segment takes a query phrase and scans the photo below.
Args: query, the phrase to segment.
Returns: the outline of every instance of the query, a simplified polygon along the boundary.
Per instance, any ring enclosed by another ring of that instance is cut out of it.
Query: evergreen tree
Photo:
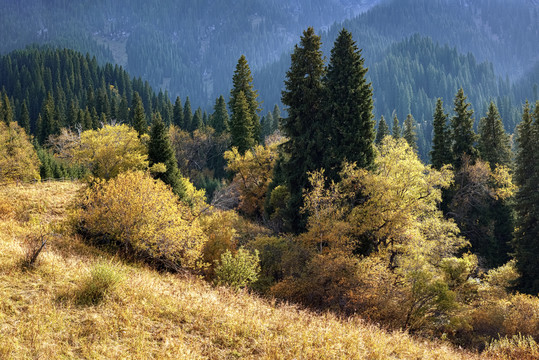
[[[494,169],[496,164],[505,165],[509,165],[511,161],[511,149],[509,136],[506,134],[501,117],[496,106],[492,101],[490,104],[486,116],[480,120],[479,127],[479,135],[478,146],[480,155],[482,160],[489,162],[492,169]]]
[[[173,111],[173,124],[181,129],[185,129],[184,125],[183,116],[183,106],[181,100],[179,96],[177,96],[174,104]]]
[[[454,100],[454,111],[455,115],[451,118],[452,150],[454,158],[453,163],[454,167],[456,170],[460,169],[463,155],[469,156],[472,163],[474,162],[477,157],[478,153],[475,147],[475,143],[478,138],[473,129],[474,119],[472,118],[473,114],[473,110],[471,108],[471,104],[466,102],[467,98],[464,94],[463,90],[461,87],[457,93]]]
[[[274,121],[272,125],[272,133],[277,130],[279,129],[279,127],[281,120],[281,113],[278,105],[276,104],[275,103],[274,108],[272,113],[273,121]]]
[[[324,63],[322,57],[320,37],[316,35],[313,28],[309,27],[303,34],[299,46],[297,44],[291,56],[291,65],[286,75],[285,84],[285,89],[282,93],[282,102],[287,108],[288,116],[282,120],[281,129],[288,140],[282,145],[284,153],[283,160],[283,178],[286,179],[288,189],[291,194],[285,216],[285,220],[292,230],[299,231],[305,228],[305,216],[299,212],[303,204],[303,191],[309,184],[307,172],[320,169],[323,165],[322,161],[325,155],[326,133],[323,124],[323,100],[324,90],[322,80],[324,73]]]
[[[131,110],[130,121],[133,127],[138,133],[139,137],[147,132],[148,126],[146,119],[145,111],[143,103],[141,98],[136,90],[133,95]]]
[[[381,143],[384,137],[389,135],[389,128],[387,124],[383,115],[382,115],[379,122],[376,137],[375,142],[377,145]]]
[[[418,147],[417,146],[417,137],[415,121],[412,115],[410,114],[409,113],[404,123],[403,136],[403,137],[414,151],[417,151]]]
[[[4,92],[3,95],[2,99],[3,107],[2,111],[3,113],[3,119],[7,126],[13,121],[14,121],[13,111],[13,107],[11,106],[11,102],[8,97],[6,92]]]
[[[518,127],[517,150],[515,177],[515,182],[519,189],[515,200],[516,204],[517,222],[514,243],[515,257],[520,275],[518,286],[521,291],[535,295],[539,292],[539,263],[536,258],[539,251],[539,206],[539,191],[539,157],[536,150],[539,145],[539,102],[536,101],[534,115],[531,114],[528,102],[526,102],[521,122]]]
[[[453,159],[451,145],[450,131],[447,122],[448,116],[444,111],[442,98],[437,98],[436,108],[433,117],[433,132],[434,130],[432,150],[430,151],[431,162],[434,168],[441,169],[443,165],[451,164]]]
[[[231,134],[231,147],[237,147],[240,154],[244,154],[249,149],[255,145],[255,141],[252,135],[253,131],[252,129],[253,123],[251,117],[251,112],[247,100],[242,91],[241,91],[236,95],[235,106],[232,112],[231,121],[231,126],[230,130]]]
[[[127,98],[124,94],[120,101],[118,108],[117,114],[117,118],[120,123],[127,123],[129,119],[129,108]]]
[[[229,107],[233,114],[236,104],[240,92],[242,91],[247,102],[249,110],[249,116],[252,122],[250,126],[251,132],[251,136],[254,142],[257,144],[260,138],[261,130],[259,118],[260,104],[257,100],[258,92],[254,89],[252,84],[253,80],[247,61],[243,54],[239,59],[232,79],[233,83],[233,87],[230,93]],[[231,121],[235,118],[232,114]],[[235,125],[231,125],[232,128]]]
[[[162,119],[160,113],[155,113],[152,118],[152,123],[150,133],[150,140],[148,146],[148,155],[149,165],[152,166],[158,163],[163,163],[166,167],[166,172],[157,173],[153,176],[159,179],[171,186],[174,193],[180,197],[180,199],[184,199],[186,195],[186,185],[183,180],[180,173],[172,146],[169,137],[167,128]]]
[[[364,67],[364,60],[361,56],[361,52],[352,38],[352,34],[343,28],[339,34],[331,51],[331,56],[324,82],[326,92],[325,111],[328,117],[324,126],[329,140],[326,144],[325,161],[324,161],[328,177],[336,180],[343,160],[354,162],[361,168],[370,168],[374,161],[375,123],[373,119],[373,103],[371,83],[366,82],[366,74],[368,69]]]
[[[273,127],[274,121],[272,112],[268,112],[264,118],[264,121],[261,121],[262,127],[262,135],[261,142],[263,143],[265,137],[269,136],[273,133],[272,129]]]
[[[184,106],[183,113],[183,118],[184,130],[188,131],[192,131],[193,129],[193,114],[191,108],[190,100],[187,96]]]
[[[227,112],[226,103],[223,96],[221,94],[216,100],[214,107],[214,112],[212,115],[212,126],[215,130],[218,135],[228,130],[229,117]]]
[[[39,129],[38,140],[41,145],[48,139],[49,135],[58,133],[59,129],[59,125],[57,119],[57,115],[55,109],[55,104],[53,96],[51,92],[49,92],[46,99],[43,103],[41,113],[41,128]]]
[[[204,125],[202,109],[199,107],[198,107],[194,114],[192,122],[192,128],[191,130],[193,131],[197,129],[203,129]]]
[[[400,127],[398,118],[396,113],[394,113],[392,127],[392,134],[393,138],[398,139],[401,137],[401,127]]]
[[[26,100],[24,100],[21,108],[21,112],[19,118],[19,125],[24,129],[27,134],[30,134],[30,118]]]

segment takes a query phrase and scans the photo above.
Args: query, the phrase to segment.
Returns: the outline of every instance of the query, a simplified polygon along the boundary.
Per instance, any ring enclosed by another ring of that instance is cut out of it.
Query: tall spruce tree
[[[144,134],[148,133],[148,125],[146,120],[146,116],[144,106],[141,98],[136,90],[133,95],[132,104],[131,108],[130,121],[133,127],[138,133],[139,137]]]
[[[496,106],[493,102],[490,102],[486,116],[480,120],[479,127],[479,135],[478,146],[480,155],[482,160],[489,162],[489,163],[493,170],[496,164],[505,165],[509,165],[511,161],[511,148],[509,135],[505,131],[503,123]]]
[[[173,124],[181,129],[184,129],[183,114],[183,106],[181,100],[179,96],[177,96],[174,104],[173,111]]]
[[[214,111],[212,115],[212,126],[215,130],[218,135],[228,130],[229,118],[224,97],[221,94],[216,100],[214,107]]]
[[[375,123],[373,117],[373,103],[371,83],[367,82],[366,77],[367,69],[364,65],[364,61],[351,33],[342,28],[334,44],[323,85],[326,87],[324,110],[326,118],[325,123],[321,124],[325,129],[329,141],[327,141],[324,164],[329,178],[336,179],[343,160],[354,162],[361,168],[369,168],[373,165],[375,154],[374,148],[375,132]]]
[[[203,129],[204,125],[203,114],[202,109],[199,107],[198,107],[194,114],[192,122],[192,131],[196,130],[197,129]]]
[[[378,126],[375,142],[376,144],[380,144],[385,136],[386,136],[390,135],[389,128],[386,121],[385,120],[384,116],[382,115],[379,121]]]
[[[252,127],[253,123],[251,117],[251,113],[247,99],[243,93],[243,91],[239,91],[236,95],[234,106],[231,117],[230,125],[231,141],[231,147],[237,147],[240,154],[244,154],[248,150],[255,145],[255,141],[252,135],[253,133]]]
[[[525,105],[521,122],[518,127],[517,148],[516,166],[514,180],[519,189],[516,195],[515,208],[517,215],[517,223],[514,242],[515,257],[520,275],[518,282],[518,289],[524,292],[535,295],[539,294],[539,263],[536,258],[539,251],[539,205],[539,191],[539,157],[536,150],[539,145],[539,100],[535,105],[535,110],[532,116],[528,102]]]
[[[30,118],[26,100],[24,100],[22,105],[18,123],[24,129],[27,134],[30,134]]]
[[[326,136],[325,132],[326,128],[323,124],[323,99],[324,91],[322,79],[324,75],[324,62],[322,58],[320,37],[316,35],[313,28],[309,27],[303,34],[299,45],[296,45],[291,56],[291,66],[286,75],[285,84],[285,89],[282,93],[282,102],[287,108],[288,116],[281,121],[281,129],[288,140],[281,146],[285,154],[282,159],[283,178],[286,179],[286,184],[291,195],[286,209],[285,220],[289,228],[297,232],[305,228],[305,216],[299,212],[303,204],[303,191],[309,184],[307,172],[322,168],[325,154]]]
[[[438,97],[435,110],[433,117],[433,132],[432,149],[430,153],[431,161],[433,168],[440,169],[447,164],[451,164],[453,160],[451,142],[450,130],[447,123],[448,119],[448,115],[444,111],[442,99]]]
[[[249,117],[251,121],[251,125],[250,125],[252,141],[258,143],[260,138],[261,130],[260,122],[258,113],[260,112],[260,104],[257,99],[259,93],[254,88],[252,84],[253,80],[249,66],[244,55],[239,58],[232,80],[233,84],[230,94],[229,106],[232,113],[234,113],[240,92],[243,92],[243,95],[247,103],[249,111]],[[234,121],[235,118],[232,114],[231,121]],[[231,124],[231,128],[237,125]]]
[[[403,137],[407,142],[410,147],[415,151],[417,152],[418,148],[417,143],[417,135],[415,121],[412,115],[410,114],[409,113],[404,123],[403,136]]]
[[[189,131],[193,131],[193,115],[192,111],[189,97],[187,97],[184,105],[183,112],[183,118],[184,130]]]
[[[158,163],[163,163],[166,167],[166,172],[156,173],[154,177],[161,180],[165,183],[171,186],[173,192],[181,198],[179,199],[184,199],[186,195],[186,186],[181,176],[181,174],[177,166],[177,161],[169,137],[167,128],[162,119],[160,113],[155,113],[152,117],[152,123],[150,131],[150,140],[148,146],[148,155],[149,165],[152,166]]]
[[[393,138],[398,139],[401,137],[401,128],[399,124],[399,120],[396,113],[393,114],[392,130],[392,134]]]
[[[475,144],[477,140],[477,136],[473,129],[474,120],[472,116],[474,112],[471,108],[471,104],[466,101],[467,99],[462,88],[460,88],[457,93],[454,100],[454,111],[455,115],[451,118],[452,150],[454,158],[453,163],[454,167],[456,170],[460,169],[462,162],[462,158],[464,155],[469,156],[472,164],[477,159],[478,153]]]
[[[277,130],[278,130],[280,125],[281,119],[281,113],[278,105],[276,104],[275,103],[272,114],[273,120],[272,129],[272,133]]]

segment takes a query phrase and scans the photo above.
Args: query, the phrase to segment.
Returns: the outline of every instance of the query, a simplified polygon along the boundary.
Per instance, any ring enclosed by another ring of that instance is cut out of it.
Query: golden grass
[[[37,184],[0,189],[0,197],[6,194],[16,200],[13,212],[0,218],[0,359],[274,359],[476,359],[477,355],[453,349],[445,344],[415,339],[403,332],[386,332],[355,318],[343,320],[329,313],[316,314],[291,305],[279,305],[244,292],[237,293],[224,288],[215,288],[195,277],[156,272],[142,265],[124,263],[81,242],[78,237],[67,234],[53,238],[49,247],[40,257],[40,262],[34,270],[25,270],[17,264],[23,253],[21,246],[23,238],[38,227],[32,219],[35,214],[42,221],[61,221],[65,215],[65,207],[80,188],[78,184]],[[81,288],[95,267],[104,262],[121,280],[95,305],[77,302]]]

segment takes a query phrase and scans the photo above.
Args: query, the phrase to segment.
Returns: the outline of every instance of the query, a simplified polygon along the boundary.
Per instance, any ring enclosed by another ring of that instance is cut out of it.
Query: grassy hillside
[[[75,183],[47,183],[31,185],[10,185],[0,187],[0,359],[57,358],[126,359],[179,359],[232,359],[236,358],[269,359],[474,359],[475,355],[455,350],[443,344],[417,340],[402,332],[388,333],[357,318],[340,319],[330,314],[315,314],[290,305],[280,305],[244,292],[236,293],[224,288],[216,288],[193,276],[159,273],[141,265],[124,263],[108,254],[86,245],[70,232],[66,222],[68,205],[82,185]],[[22,266],[26,243],[40,234],[53,232],[57,235],[47,237],[50,244],[39,256],[37,266],[30,268]]]

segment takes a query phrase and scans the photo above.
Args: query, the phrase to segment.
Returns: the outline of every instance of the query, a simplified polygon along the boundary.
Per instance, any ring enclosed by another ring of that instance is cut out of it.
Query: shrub
[[[511,360],[533,360],[539,358],[539,346],[531,336],[524,336],[519,334],[511,337],[512,338],[505,337],[495,340],[488,345],[484,354],[488,357],[491,357],[496,359]]]
[[[111,293],[122,279],[122,275],[111,264],[103,263],[98,263],[93,267],[88,275],[81,284],[76,294],[76,303],[80,305],[97,305],[104,299],[106,295]]]
[[[107,182],[99,181],[87,190],[81,205],[82,209],[79,213],[79,225],[82,233],[97,242],[118,245],[128,254],[133,254],[161,267],[173,270],[184,268],[195,268],[201,256],[206,237],[192,214],[190,206],[180,202],[167,185],[159,180],[155,180],[143,172],[125,172]]]
[[[216,278],[216,282],[219,286],[224,284],[236,289],[242,288],[257,280],[260,269],[259,257],[258,250],[252,253],[243,248],[239,248],[238,251],[234,255],[228,250],[222,254],[220,262],[215,269]]]

